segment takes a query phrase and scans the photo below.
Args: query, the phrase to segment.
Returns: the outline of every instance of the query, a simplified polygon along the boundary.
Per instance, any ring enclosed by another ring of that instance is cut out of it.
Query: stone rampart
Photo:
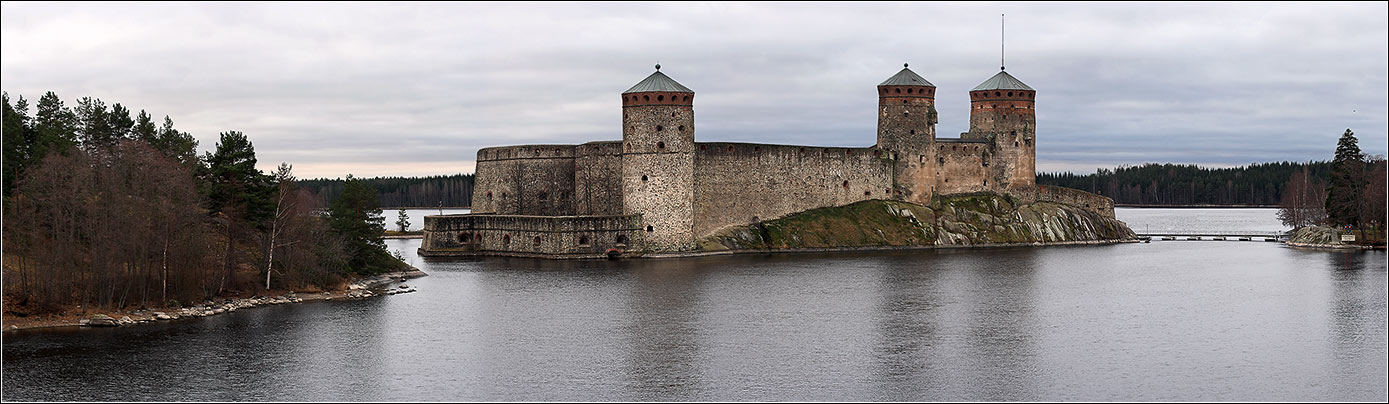
[[[879,149],[735,143],[696,143],[695,164],[695,237],[703,237],[727,226],[749,224],[815,208],[844,205],[868,199],[890,199],[893,185],[893,161]]]
[[[594,216],[534,216],[478,214],[432,215],[424,218],[424,236],[418,253],[423,256],[509,255],[555,258],[589,258],[604,257],[615,251],[627,256],[639,255],[645,251],[644,233],[641,229],[642,220],[640,215]]]
[[[1034,192],[1029,195],[1017,195],[1026,202],[1049,202],[1070,205],[1095,212],[1106,218],[1115,218],[1114,206],[1112,198],[1088,192],[1071,188],[1052,186],[1037,186]]]
[[[623,195],[622,168],[623,158],[621,141],[604,141],[581,144],[576,148],[574,174],[574,193],[575,215],[621,215],[623,211]]]
[[[575,145],[523,145],[480,149],[478,154],[472,212],[517,215],[545,215],[562,216],[575,214],[574,194],[575,190]]]

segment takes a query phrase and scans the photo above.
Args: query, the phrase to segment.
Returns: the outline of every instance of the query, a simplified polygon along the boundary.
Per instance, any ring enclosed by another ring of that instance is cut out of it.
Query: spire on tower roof
[[[682,92],[693,93],[694,91],[682,85],[659,71],[661,66],[658,64],[654,67],[658,70],[623,93],[624,94],[642,92]]]
[[[1005,70],[1000,72],[971,90],[971,91],[994,90],[1020,90],[1035,91],[1035,90],[1009,74]]]
[[[904,63],[904,68],[896,74],[885,81],[879,84],[879,86],[911,85],[924,86],[929,86],[934,87],[934,85],[925,79],[915,73],[908,68],[906,63]]]

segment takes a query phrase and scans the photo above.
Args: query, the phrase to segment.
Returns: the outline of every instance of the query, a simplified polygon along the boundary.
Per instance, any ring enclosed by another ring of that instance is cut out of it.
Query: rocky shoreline
[[[1321,226],[1306,226],[1293,231],[1284,245],[1293,247],[1317,249],[1347,250],[1360,249],[1374,249],[1374,246],[1355,244],[1348,243],[1341,241],[1340,237],[1342,232],[1334,228]]]
[[[90,327],[110,327],[178,320],[185,318],[204,317],[233,312],[238,310],[266,306],[310,301],[349,300],[363,299],[378,296],[408,293],[416,291],[403,282],[428,275],[415,267],[410,270],[388,273],[357,280],[348,285],[345,290],[309,293],[292,291],[278,296],[253,296],[249,298],[224,299],[220,302],[206,301],[199,305],[183,308],[157,310],[153,309],[135,310],[125,312],[95,313],[79,318],[29,324],[24,326],[6,325],[4,331],[41,328],[81,326]],[[389,287],[398,282],[399,286]]]

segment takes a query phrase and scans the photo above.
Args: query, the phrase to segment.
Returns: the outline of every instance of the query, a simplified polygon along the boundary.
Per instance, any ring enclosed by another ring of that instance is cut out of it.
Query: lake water
[[[1299,250],[1268,242],[1191,241],[1095,246],[825,254],[748,255],[667,260],[565,261],[501,258],[436,261],[415,256],[419,240],[388,240],[386,244],[431,275],[408,282],[419,292],[351,302],[324,302],[256,308],[219,316],[123,328],[5,332],[3,344],[3,400],[513,401],[530,400],[1028,400],[1214,400],[1386,400],[1386,269],[1384,253]],[[1271,210],[1120,209],[1117,214],[1135,227],[1211,230],[1210,226],[1279,230]]]

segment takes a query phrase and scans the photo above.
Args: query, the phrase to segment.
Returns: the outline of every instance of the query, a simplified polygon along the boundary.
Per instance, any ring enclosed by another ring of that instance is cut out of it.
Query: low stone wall
[[[523,256],[551,258],[593,258],[604,257],[614,250],[624,256],[640,255],[646,251],[641,215],[595,216],[537,216],[474,214],[426,216],[424,220],[424,237],[418,252],[422,256],[457,256],[490,255]]]
[[[704,237],[724,227],[753,223],[816,208],[846,205],[863,200],[891,198],[893,183],[893,161],[879,149],[714,142],[696,144],[694,187],[695,212],[694,237]]]
[[[1049,202],[1069,205],[1093,211],[1107,218],[1115,218],[1114,204],[1111,198],[1088,192],[1070,188],[1051,186],[1037,186],[1035,193],[1028,195],[1020,195],[1022,199],[1029,203],[1034,202]]]

